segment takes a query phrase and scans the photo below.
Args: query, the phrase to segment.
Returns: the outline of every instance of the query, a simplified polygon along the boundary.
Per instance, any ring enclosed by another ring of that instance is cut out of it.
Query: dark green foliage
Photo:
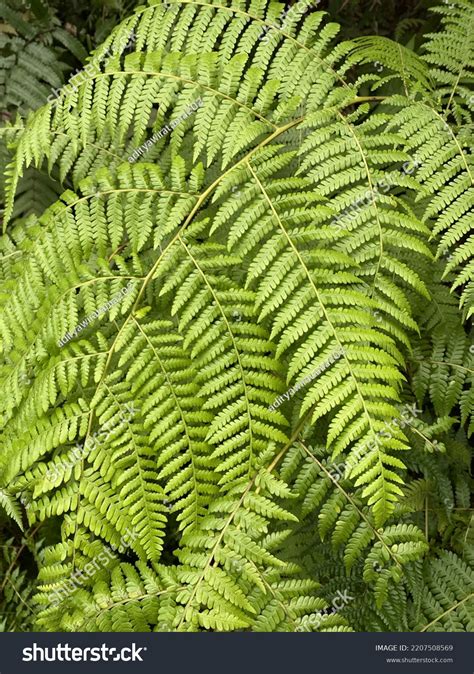
[[[0,36],[0,52],[2,59],[0,74],[0,104],[3,116],[16,110],[23,114],[44,104],[54,89],[60,89],[66,76],[75,64],[79,66],[88,54],[78,40],[60,25],[53,12],[39,2],[26,5],[22,0],[1,0],[0,5],[0,16],[3,26]]]

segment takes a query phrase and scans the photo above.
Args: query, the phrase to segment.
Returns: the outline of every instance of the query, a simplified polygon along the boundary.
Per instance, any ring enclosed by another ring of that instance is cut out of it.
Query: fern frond
[[[1,403],[0,499],[13,518],[18,498],[24,506],[28,523],[48,532],[47,544],[38,556],[37,627],[44,630],[183,631],[335,631],[467,627],[470,595],[441,572],[444,558],[468,579],[473,525],[470,519],[472,394],[470,331],[459,317],[458,299],[467,319],[471,313],[472,279],[470,125],[458,129],[457,91],[448,102],[443,89],[438,99],[423,58],[382,38],[334,45],[338,28],[301,3],[281,22],[282,4],[270,2],[179,0],[137,8],[92,55],[82,76],[72,78],[56,98],[4,132],[0,154],[14,156],[5,173],[9,229],[0,243],[0,382],[7,392]],[[364,69],[373,54],[392,71],[378,79]],[[466,10],[465,0],[455,0],[444,27]],[[32,204],[33,180],[47,186],[40,204]],[[457,41],[450,59],[448,85],[459,61]],[[367,96],[367,86],[390,92],[387,98]],[[131,54],[122,50],[132,31],[136,37]],[[431,550],[454,550],[442,554],[438,565]],[[414,407],[402,416],[402,401]]]
[[[413,607],[412,622],[412,630],[423,632],[427,631],[438,632],[442,631],[463,632],[472,632],[474,620],[474,575],[472,567],[453,553],[444,551],[437,558],[426,562],[426,570],[420,605]]]
[[[412,525],[400,524],[387,526],[382,529],[375,527],[373,516],[367,507],[363,505],[357,496],[351,495],[354,491],[349,480],[343,477],[346,468],[343,463],[333,464],[324,460],[322,450],[317,448],[309,448],[301,442],[302,452],[295,449],[293,457],[287,454],[282,475],[288,478],[295,470],[299,462],[300,468],[294,478],[294,485],[301,500],[302,515],[308,521],[313,521],[317,516],[317,530],[321,541],[328,539],[331,532],[331,542],[335,549],[342,548],[345,568],[349,574],[356,564],[360,566],[363,579],[374,592],[377,606],[380,609],[387,599],[390,585],[400,583],[405,565],[422,559],[428,548],[421,531]],[[291,464],[291,474],[287,471]]]
[[[20,505],[11,494],[10,494],[4,489],[0,489],[0,505],[3,509],[8,517],[12,519],[17,523],[21,530],[23,530],[23,526]]]
[[[79,40],[58,25],[60,21],[55,17],[48,17],[48,24],[45,28],[31,11],[26,17],[20,2],[13,0],[3,0],[0,4],[0,18],[3,19],[6,30],[1,33],[0,46],[7,57],[2,58],[0,95],[3,110],[13,111],[17,109],[24,114],[45,104],[54,89],[61,87],[64,82],[64,72],[72,70],[67,61],[67,55],[72,54],[79,63],[84,60],[87,54]]]
[[[474,6],[467,0],[453,0],[448,6],[444,3],[434,7],[433,11],[442,16],[442,29],[426,36],[424,60],[430,65],[430,70],[437,87],[437,97],[441,100],[446,113],[451,112],[458,123],[464,121],[469,123],[472,119],[470,114],[474,109],[474,101],[472,97],[472,84],[474,73],[474,40],[473,36],[474,22]]]

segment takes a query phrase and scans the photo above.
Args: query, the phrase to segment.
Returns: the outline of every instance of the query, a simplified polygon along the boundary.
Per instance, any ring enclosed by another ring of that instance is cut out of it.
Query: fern
[[[6,514],[21,522],[15,502],[22,498],[28,525],[58,524],[40,555],[34,608],[39,629],[78,631],[342,631],[452,625],[434,616],[433,605],[447,611],[458,628],[469,629],[468,594],[441,577],[433,550],[458,568],[453,543],[466,528],[471,487],[469,436],[472,429],[469,329],[447,287],[450,282],[468,319],[471,290],[468,229],[469,189],[468,131],[451,128],[442,139],[434,121],[441,119],[428,70],[429,60],[381,39],[335,44],[338,28],[317,11],[290,13],[282,26],[274,24],[283,6],[277,3],[203,3],[194,0],[137,8],[90,57],[85,76],[9,131],[12,156],[5,178],[7,203],[2,251],[1,382],[10,394],[4,399],[0,482]],[[37,211],[31,206],[30,176],[53,175],[50,193]],[[372,77],[363,70],[374,53],[383,53],[394,76]],[[401,88],[379,105],[379,96],[367,95],[367,86]],[[353,598],[340,611],[331,609],[333,597],[344,590]],[[446,270],[439,257],[462,240]],[[416,155],[422,163],[415,176],[404,170]],[[401,415],[417,399],[422,417]],[[133,30],[135,40],[131,54],[120,49]],[[131,163],[135,149],[145,144],[146,155]],[[67,188],[56,198],[58,183]],[[469,11],[456,0],[456,11]]]
[[[413,613],[413,621],[414,631],[435,631],[472,632],[473,626],[474,596],[473,571],[472,564],[467,564],[453,553],[443,552],[438,559],[433,559],[428,566],[422,590],[421,601],[417,611]]]
[[[23,528],[22,521],[20,506],[11,495],[8,494],[6,490],[0,490],[0,504],[8,517],[12,518],[18,525],[21,529]]]
[[[353,51],[353,62],[369,63],[382,52],[381,60],[393,73],[387,78],[376,78],[375,88],[379,88],[392,78],[400,77],[402,84],[400,91],[404,96],[389,96],[383,104],[401,109],[394,115],[389,128],[400,133],[405,137],[405,149],[412,157],[416,157],[419,165],[415,176],[421,187],[417,196],[423,210],[423,220],[429,224],[437,249],[437,258],[444,258],[445,278],[454,273],[451,283],[452,290],[459,292],[464,319],[472,315],[473,292],[472,279],[474,250],[471,230],[472,210],[473,172],[471,155],[472,137],[471,118],[474,102],[470,87],[472,80],[474,7],[465,0],[454,0],[449,6],[441,5],[435,9],[443,18],[443,29],[427,36],[421,58],[408,49],[384,39],[382,51],[379,38],[363,38]],[[429,65],[429,81],[425,76]]]
[[[0,560],[2,581],[0,585],[0,594],[2,602],[2,610],[0,616],[0,632],[9,632],[32,629],[34,624],[35,616],[33,605],[33,600],[35,589],[35,578],[29,567],[29,563],[25,561],[25,557],[34,555],[39,552],[40,544],[35,547],[32,542],[25,539],[16,540],[3,535]]]
[[[60,26],[56,16],[38,17],[30,10],[25,11],[24,4],[16,0],[3,0],[0,4],[0,17],[4,23],[0,41],[0,47],[3,57],[0,78],[0,98],[4,112],[18,110],[24,114],[43,105],[51,94],[52,90],[61,88],[64,83],[64,73],[71,71],[71,66],[63,58],[70,54],[80,63],[87,55],[80,41]],[[61,59],[57,57],[59,52]]]

